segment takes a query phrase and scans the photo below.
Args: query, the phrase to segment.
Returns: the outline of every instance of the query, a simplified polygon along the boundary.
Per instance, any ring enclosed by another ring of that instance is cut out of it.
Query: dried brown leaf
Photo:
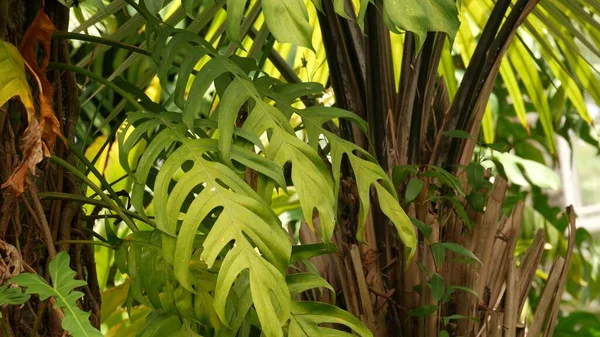
[[[56,29],[48,16],[41,9],[24,35],[23,39],[19,45],[19,49],[25,61],[30,67],[31,72],[36,76],[40,84],[39,105],[40,103],[40,125],[42,132],[40,135],[43,143],[45,156],[50,156],[54,149],[56,136],[58,136],[66,142],[61,132],[60,124],[54,112],[52,105],[53,95],[54,91],[52,85],[47,79],[45,74],[49,61],[51,46],[51,36]],[[38,43],[43,49],[44,55],[40,66],[37,61],[37,47]]]
[[[40,125],[36,119],[32,118],[29,122],[28,126],[21,138],[20,144],[20,148],[23,155],[23,161],[16,169],[11,176],[2,186],[2,188],[10,188],[18,195],[22,194],[24,191],[27,175],[30,169],[35,174],[36,165],[43,159],[42,142],[40,136],[42,131]]]
[[[56,29],[47,15],[41,9],[24,35],[23,39],[19,45],[19,57],[12,57],[23,62],[39,84],[39,118],[36,114],[32,102],[23,99],[24,95],[14,90],[9,96],[19,95],[27,108],[29,125],[22,136],[20,142],[20,148],[22,155],[22,162],[15,170],[9,179],[3,184],[1,188],[11,188],[18,196],[24,192],[27,175],[30,169],[35,174],[35,167],[42,160],[44,155],[49,158],[54,149],[57,135],[66,142],[61,132],[60,124],[52,107],[54,90],[51,83],[47,80],[45,73],[49,62],[51,46],[51,36]],[[44,54],[40,65],[36,59],[38,44],[43,48]],[[22,82],[26,83],[23,76]],[[18,54],[15,50],[12,54]]]

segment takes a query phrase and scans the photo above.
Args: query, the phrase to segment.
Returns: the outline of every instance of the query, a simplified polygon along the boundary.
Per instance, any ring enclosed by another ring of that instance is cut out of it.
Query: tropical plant
[[[600,6],[591,0],[568,3],[530,0],[462,1],[460,8],[452,1],[372,1],[120,0],[66,3],[80,26],[68,30],[67,8],[49,0],[31,23],[18,49],[3,41],[0,60],[13,62],[1,70],[11,72],[0,94],[0,104],[17,95],[27,110],[27,129],[21,135],[20,167],[14,150],[1,176],[5,182],[0,230],[17,234],[5,248],[39,274],[54,273],[65,255],[54,248],[71,253],[78,278],[87,279],[81,308],[92,311],[91,322],[109,335],[180,336],[345,336],[434,335],[515,335],[521,332],[520,317],[527,316],[528,336],[551,335],[576,244],[572,209],[554,223],[560,234],[569,228],[561,256],[543,256],[544,234],[530,235],[531,247],[516,260],[526,193],[518,186],[507,187],[512,155],[506,151],[518,146],[514,134],[497,132],[502,123],[513,122],[554,156],[554,133],[564,122],[564,106],[590,123],[582,92],[586,91],[597,101],[593,68],[577,53],[581,45],[596,54],[595,14]],[[13,306],[5,308],[6,336],[59,331],[60,314],[37,302],[34,328],[20,328],[24,310]],[[19,106],[11,103],[0,124],[10,144],[21,124]],[[552,266],[542,293],[528,301],[535,275],[543,258]],[[46,180],[27,178],[61,135]],[[80,295],[68,292],[80,284],[67,270],[60,277],[71,279],[68,289],[41,297],[70,295],[69,308]],[[41,94],[35,105],[22,65],[27,64]],[[30,250],[39,237],[53,262]],[[31,275],[22,274],[12,280],[32,291]],[[504,109],[507,96],[513,101],[505,113],[489,104],[491,93]],[[527,124],[526,111],[536,110],[540,126]],[[13,42],[20,35],[1,28],[0,37]],[[481,164],[494,161],[494,178]],[[36,40],[45,48],[38,64]],[[18,297],[13,288],[2,288],[9,298]],[[29,235],[18,240],[22,222]],[[26,222],[13,205],[23,205]],[[84,314],[69,315],[88,325]],[[82,111],[75,74],[80,77]],[[476,142],[482,128],[484,143]],[[67,41],[91,42],[72,46]],[[64,321],[63,328],[78,336]],[[20,263],[11,276],[23,271]]]

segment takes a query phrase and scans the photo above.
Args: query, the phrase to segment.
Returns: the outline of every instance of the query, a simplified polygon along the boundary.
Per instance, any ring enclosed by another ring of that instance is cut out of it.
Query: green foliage
[[[470,251],[464,247],[458,244],[450,242],[445,242],[443,243],[434,243],[433,246],[437,246],[442,247],[447,250],[451,251],[466,258],[477,262],[481,265],[481,261]]]
[[[412,201],[417,197],[421,190],[423,186],[423,181],[421,180],[415,179],[411,179],[408,184],[406,188],[405,197],[405,202],[408,203]]]
[[[414,32],[416,38],[417,50],[424,43],[427,32],[434,31],[443,32],[447,33],[452,42],[459,26],[457,4],[451,0],[383,0],[384,19],[387,19],[386,25],[392,30],[396,30],[396,27],[406,31]]]
[[[600,319],[592,313],[582,312],[572,312],[567,316],[562,318],[558,323],[554,331],[554,336],[560,337],[564,337],[576,335],[583,337],[596,337],[600,336]]]
[[[269,0],[263,0],[262,4],[265,17],[268,26],[277,40],[283,42],[289,42],[299,46],[308,47],[312,49],[312,38],[313,28],[308,21],[308,14],[303,0],[291,0],[287,1]]]
[[[351,329],[360,336],[372,336],[372,333],[355,317],[337,307],[322,303],[312,302],[294,302],[292,306],[292,319],[289,326],[288,335],[292,337],[329,336],[354,336],[355,334],[344,332],[330,328],[320,326],[320,324],[329,323],[341,324]]]
[[[31,296],[23,293],[20,288],[12,288],[14,287],[9,288],[9,284],[7,283],[0,287],[0,306],[11,305],[19,305],[24,303],[28,301]]]
[[[430,285],[432,293],[433,300],[436,302],[440,301],[444,294],[445,287],[443,278],[440,274],[436,273],[434,273],[431,277],[429,285]]]
[[[373,199],[390,219],[411,255],[418,247],[413,225],[429,240],[432,226],[414,218],[408,218],[398,203],[397,190],[406,186],[403,203],[414,202],[428,180],[427,200],[455,211],[470,226],[468,211],[482,211],[485,204],[484,166],[508,177],[511,182],[534,189],[534,209],[559,227],[560,218],[538,189],[558,189],[557,177],[545,164],[539,145],[553,154],[553,132],[559,126],[565,101],[584,119],[589,119],[579,86],[590,88],[595,99],[595,80],[582,81],[592,68],[568,52],[574,46],[560,38],[556,27],[573,25],[561,15],[554,15],[561,24],[547,20],[553,6],[576,15],[577,24],[590,31],[594,26],[592,6],[548,0],[535,19],[528,19],[526,39],[532,36],[540,43],[542,59],[523,47],[509,51],[509,62],[502,62],[496,93],[499,106],[485,114],[492,127],[484,128],[485,139],[498,137],[497,150],[504,140],[516,153],[493,152],[465,169],[472,192],[463,191],[463,183],[449,172],[436,166],[393,167],[393,183],[369,152],[337,136],[333,130],[344,119],[366,131],[366,123],[350,111],[310,104],[326,90],[318,83],[282,83],[257,59],[266,59],[270,49],[258,37],[251,45],[246,32],[251,29],[273,34],[278,43],[288,43],[320,50],[312,35],[316,20],[305,1],[181,0],[182,8],[168,0],[140,0],[154,17],[146,25],[138,14],[126,22],[108,38],[150,49],[152,60],[121,51],[104,55],[104,46],[85,50],[98,59],[92,63],[96,73],[106,73],[105,65],[113,62],[109,78],[124,75],[125,81],[115,82],[144,107],[140,109],[90,83],[86,85],[84,113],[91,121],[88,129],[79,125],[78,136],[85,143],[95,126],[108,136],[113,118],[123,121],[122,110],[130,111],[114,146],[134,186],[125,183],[120,195],[130,193],[131,210],[138,215],[139,232],[116,235],[107,219],[96,222],[105,227],[119,270],[129,278],[128,311],[153,308],[140,332],[140,336],[161,336],[166,332],[184,335],[231,336],[258,328],[267,336],[287,335],[350,335],[318,326],[322,323],[340,323],[362,336],[371,335],[358,320],[340,309],[315,302],[296,302],[295,296],[310,289],[331,287],[315,272],[288,275],[285,270],[293,263],[335,251],[330,241],[335,227],[343,161],[348,161],[356,182],[360,209],[356,232],[358,241],[364,241],[365,222]],[[490,1],[463,1],[460,16],[455,1],[369,0],[353,1],[357,8],[347,8],[343,0],[333,0],[334,12],[363,26],[367,6],[379,5],[386,25],[392,30],[414,31],[418,48],[429,31],[446,32],[453,41],[461,17],[463,24],[454,51],[448,50],[442,75],[449,87],[461,71],[459,57],[466,64],[479,36],[476,27],[482,28]],[[292,210],[315,229],[314,215],[318,215],[323,243],[293,247],[282,227],[281,214]],[[446,304],[455,291],[465,291],[477,296],[472,289],[445,284],[439,273],[427,274],[433,298]],[[447,249],[472,262],[477,258],[464,247],[451,243],[429,243],[438,268],[445,262]],[[289,54],[279,45],[273,48],[297,70],[301,61],[315,56],[295,46]],[[419,317],[437,313],[439,305],[427,305],[410,312]],[[539,126],[527,126],[526,111],[536,110],[540,117]],[[473,139],[466,131],[454,130],[442,133],[450,138]],[[256,186],[250,186],[243,178],[245,173],[258,174]],[[146,97],[140,88],[158,90],[158,99]],[[146,148],[138,161],[130,158],[141,144]],[[109,8],[124,7],[124,1],[114,1]],[[99,14],[84,24],[89,27],[103,15]],[[146,40],[141,42],[139,30],[145,28]],[[156,73],[161,83],[148,84]],[[322,8],[321,0],[312,0],[317,10]],[[516,188],[513,200],[525,194]],[[158,20],[158,13],[164,13],[166,24]],[[442,322],[464,318],[448,316]],[[547,62],[551,74],[542,73]],[[560,88],[551,96],[553,83]],[[460,197],[465,197],[469,205],[464,207]]]
[[[76,301],[84,295],[81,291],[74,291],[75,288],[86,285],[85,281],[74,279],[76,272],[70,269],[70,256],[64,251],[58,254],[49,264],[49,273],[52,281],[52,285],[48,284],[43,278],[36,274],[20,274],[10,279],[10,282],[26,288],[25,294],[36,294],[43,300],[53,297],[55,301],[54,308],[59,308],[63,310],[64,317],[60,325],[75,337],[103,336],[102,334],[91,325],[88,319],[89,313],[82,311],[77,305]]]
[[[291,244],[270,204],[274,186],[295,191],[305,220],[313,227],[313,210],[318,212],[322,238],[327,243],[333,234],[342,158],[348,156],[358,184],[361,207],[357,237],[362,241],[367,212],[370,206],[370,187],[375,187],[382,210],[388,216],[411,253],[415,251],[416,239],[412,224],[398,203],[396,192],[386,174],[368,153],[325,129],[324,123],[342,118],[349,119],[366,130],[365,123],[349,111],[318,106],[301,109],[291,106],[299,97],[323,91],[320,85],[286,85],[265,75],[257,78],[249,74],[256,70],[249,59],[221,56],[207,41],[186,31],[162,26],[151,26],[152,56],[158,68],[158,76],[164,88],[170,87],[172,63],[183,57],[172,94],[174,112],[151,102],[144,94],[136,93],[145,111],[131,111],[118,139],[122,166],[134,178],[130,203],[157,230],[133,233],[120,243],[115,258],[120,271],[131,276],[129,307],[136,301],[164,313],[164,319],[147,323],[143,331],[162,329],[163,324],[173,330],[170,314],[200,322],[201,331],[213,330],[226,336],[252,325],[259,326],[264,336],[281,336],[284,330],[325,332],[318,324],[329,322],[343,323],[364,337],[370,334],[357,319],[335,307],[291,300],[293,295],[310,287],[330,287],[316,274],[285,277],[286,268],[293,261]],[[220,104],[211,116],[202,107],[201,98],[214,81]],[[297,136],[290,122],[293,112],[302,118],[308,143]],[[331,171],[320,156],[319,135],[324,135],[331,153]],[[130,153],[140,142],[147,142],[146,148],[137,162],[130,164]],[[239,176],[250,169],[259,177],[255,190]],[[193,67],[206,56],[210,57],[199,71]],[[239,112],[248,109],[242,125],[238,124]],[[282,169],[287,163],[292,167],[287,178]],[[152,222],[146,211],[151,204],[154,215]],[[195,303],[211,303],[207,308],[201,308]],[[184,95],[188,83],[191,94]],[[263,0],[263,7],[271,5]]]

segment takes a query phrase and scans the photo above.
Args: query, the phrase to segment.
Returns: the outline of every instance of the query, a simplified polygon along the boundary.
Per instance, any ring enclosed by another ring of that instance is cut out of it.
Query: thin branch
[[[86,34],[67,32],[60,31],[56,31],[51,38],[58,40],[76,40],[105,45],[117,48],[124,49],[140,54],[148,56],[151,56],[151,52],[147,50],[133,45],[127,44],[112,40],[100,37],[92,36]]]
[[[45,214],[44,210],[39,198],[35,184],[29,179],[27,179],[28,191],[32,198],[33,204],[33,208],[29,203],[26,198],[22,198],[24,203],[42,233],[43,240],[47,246],[50,259],[55,259],[57,252],[54,246],[54,242]]]

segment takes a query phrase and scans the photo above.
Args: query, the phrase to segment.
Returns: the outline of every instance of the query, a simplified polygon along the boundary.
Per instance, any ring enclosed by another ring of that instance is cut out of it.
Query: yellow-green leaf
[[[25,64],[23,59],[17,48],[13,45],[4,41],[0,41],[0,106],[4,105],[8,100],[16,96],[18,96],[30,114],[30,118],[34,111],[34,107],[30,88],[27,82],[25,71]]]

